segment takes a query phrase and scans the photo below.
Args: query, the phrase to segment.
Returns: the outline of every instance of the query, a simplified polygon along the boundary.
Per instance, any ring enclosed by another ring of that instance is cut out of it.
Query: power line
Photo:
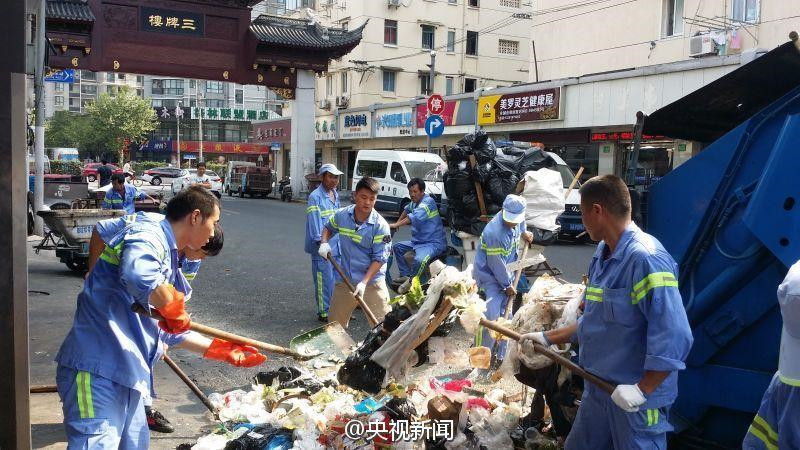
[[[532,27],[536,27],[549,24],[560,21],[584,15],[589,14],[603,10],[612,8],[630,3],[635,2],[639,0],[629,0],[624,2],[623,2],[584,12],[551,20],[544,22],[532,25]]]

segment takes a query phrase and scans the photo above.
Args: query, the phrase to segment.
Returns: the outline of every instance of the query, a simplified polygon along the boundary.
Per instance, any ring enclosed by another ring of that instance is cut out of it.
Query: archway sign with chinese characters
[[[234,82],[269,87],[286,99],[293,99],[298,70],[326,71],[330,60],[347,54],[360,42],[364,25],[350,31],[323,27],[308,20],[262,15],[251,21],[251,8],[261,0],[47,0],[48,65],[52,68],[142,74]]]

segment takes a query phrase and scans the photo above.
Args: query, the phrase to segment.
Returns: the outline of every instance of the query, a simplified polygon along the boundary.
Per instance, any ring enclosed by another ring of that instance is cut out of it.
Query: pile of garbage
[[[448,150],[447,156],[448,170],[444,176],[445,189],[448,199],[448,220],[454,229],[474,235],[480,235],[486,223],[480,220],[481,213],[479,206],[475,184],[477,181],[481,186],[487,215],[491,216],[500,211],[505,197],[515,192],[517,185],[524,177],[526,172],[555,167],[556,162],[540,147],[520,148],[509,145],[497,147],[484,131],[479,131],[465,136],[453,147]],[[475,156],[476,166],[470,164],[470,155]]]

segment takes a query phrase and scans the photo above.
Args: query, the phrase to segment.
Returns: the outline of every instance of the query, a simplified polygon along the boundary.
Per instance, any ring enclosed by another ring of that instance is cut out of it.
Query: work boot
[[[168,420],[159,412],[151,407],[145,407],[145,409],[147,420],[148,428],[152,431],[163,433],[170,433],[174,432],[174,428]]]

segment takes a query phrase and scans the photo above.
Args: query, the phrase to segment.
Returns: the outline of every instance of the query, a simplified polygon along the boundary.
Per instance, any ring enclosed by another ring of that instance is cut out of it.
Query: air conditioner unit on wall
[[[330,101],[327,99],[321,99],[323,100],[319,100],[319,108],[322,109],[330,109]]]
[[[399,7],[400,5],[400,0],[388,0],[388,6],[391,7]]]
[[[347,108],[349,104],[349,97],[345,96],[338,96],[336,102],[336,106],[339,108]]]
[[[694,57],[717,54],[717,49],[714,41],[709,34],[692,36],[689,41],[689,56]]]

